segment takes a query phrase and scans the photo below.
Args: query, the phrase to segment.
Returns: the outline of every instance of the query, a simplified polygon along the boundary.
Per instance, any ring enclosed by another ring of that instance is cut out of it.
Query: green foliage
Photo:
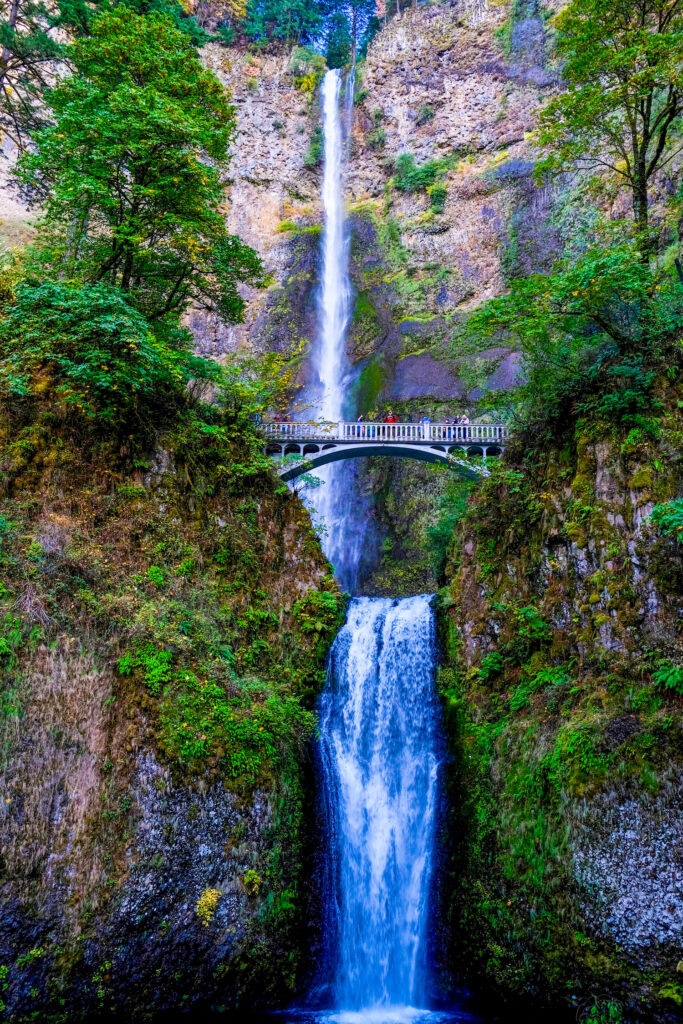
[[[318,166],[322,162],[323,156],[323,141],[322,126],[316,125],[313,130],[308,150],[304,157],[304,165],[310,167]]]
[[[30,950],[25,954],[18,957],[15,965],[20,968],[26,966],[43,957],[45,953],[45,949],[42,947],[37,947]]]
[[[15,302],[7,309],[0,325],[0,393],[6,401],[21,404],[31,400],[52,400],[89,418],[122,427],[151,420],[159,422],[187,403],[187,384],[198,377],[214,381],[220,373],[215,365],[191,355],[188,332],[168,330],[165,337],[154,336],[142,315],[128,305],[119,291],[103,284],[78,287],[48,283],[38,286],[20,286]]]
[[[444,490],[439,499],[436,512],[436,520],[427,530],[427,544],[434,573],[437,579],[443,575],[450,549],[454,542],[458,525],[463,519],[466,513],[468,501],[473,489],[473,483],[450,472],[446,479]]]
[[[434,110],[431,106],[427,105],[420,109],[416,122],[419,127],[434,119],[435,114]]]
[[[550,169],[564,173],[570,163],[608,174],[631,191],[634,217],[644,252],[649,253],[650,241],[644,234],[648,228],[648,189],[651,179],[669,155],[668,144],[683,113],[683,12],[677,0],[572,0],[555,17],[557,57],[561,60],[564,89],[547,103],[541,112],[539,142],[551,152],[538,168],[539,175]]]
[[[152,695],[157,696],[161,693],[162,689],[171,679],[171,671],[173,656],[171,652],[157,649],[151,644],[143,644],[132,652],[128,652],[121,657],[118,664],[119,672],[123,675],[133,675],[136,671],[140,673],[145,684]]]
[[[655,506],[651,514],[651,518],[663,535],[670,536],[679,544],[683,544],[683,498],[678,498],[664,504]]]
[[[411,153],[402,153],[396,158],[395,172],[393,180],[395,187],[402,191],[409,193],[425,189],[433,183],[441,171],[442,165],[439,160],[430,160],[420,165],[416,165],[414,157]]]
[[[441,183],[435,183],[427,187],[427,193],[430,199],[430,204],[433,211],[439,213],[443,212],[447,195],[447,187]]]
[[[297,601],[293,608],[292,613],[303,633],[315,631],[316,633],[335,631],[340,625],[339,615],[340,609],[335,595],[327,591],[309,590],[305,597]]]
[[[354,407],[366,417],[375,406],[379,393],[384,385],[385,375],[381,362],[376,358],[371,358],[359,375],[355,386],[354,399]]]
[[[293,76],[294,86],[299,90],[311,93],[317,88],[326,70],[326,65],[323,57],[310,47],[299,47],[294,51],[290,64],[290,71]]]
[[[533,695],[541,690],[549,690],[565,686],[570,682],[570,677],[566,669],[562,666],[555,667],[547,666],[532,675],[526,677],[518,686],[510,697],[509,706],[510,710],[514,712],[523,708],[529,704]]]
[[[683,290],[670,279],[659,280],[641,260],[634,242],[607,242],[618,229],[618,224],[607,233],[600,247],[593,247],[579,257],[558,263],[551,275],[536,274],[512,282],[510,294],[480,306],[459,332],[481,346],[495,339],[514,339],[521,347],[527,380],[517,395],[526,419],[549,421],[565,413],[573,401],[582,400],[584,412],[631,420],[650,406],[649,389],[653,379],[647,363],[666,358],[677,361],[681,354],[671,346],[683,306]]]
[[[349,23],[346,16],[346,12],[340,9],[333,9],[327,25],[326,52],[326,60],[329,68],[342,68],[350,61],[353,42]]]
[[[479,678],[483,683],[487,683],[500,674],[503,668],[504,663],[502,655],[498,652],[490,652],[483,657],[479,669]]]
[[[199,678],[189,669],[176,672],[170,685],[164,691],[160,706],[162,729],[161,737],[169,753],[185,764],[192,765],[202,761],[211,751],[219,751],[223,770],[227,777],[246,786],[253,786],[260,777],[273,779],[279,769],[292,769],[297,752],[313,733],[315,719],[295,695],[282,695],[263,682],[243,683],[236,696],[217,681]]]
[[[247,16],[244,27],[245,34],[259,44],[265,44],[270,40],[280,40],[290,42],[311,42],[315,40],[321,28],[323,18],[322,5],[314,0],[289,0],[285,3],[280,0],[247,0]]]
[[[153,565],[148,568],[146,575],[148,581],[158,589],[164,587],[166,580],[164,570],[158,566]]]
[[[382,149],[386,142],[386,132],[382,127],[378,127],[367,135],[366,140],[368,146],[373,149]]]
[[[165,15],[138,16],[122,6],[94,21],[91,36],[71,44],[68,61],[74,72],[46,94],[55,122],[35,133],[33,151],[22,158],[17,173],[24,186],[36,191],[44,203],[43,231],[33,249],[31,271],[81,283],[106,283],[127,292],[130,302],[153,322],[181,314],[192,301],[215,311],[226,323],[241,319],[244,306],[237,284],[260,281],[263,267],[253,251],[227,233],[220,207],[223,196],[221,174],[226,164],[228,145],[234,134],[234,112],[217,77],[202,65],[186,34],[179,32]]]
[[[254,897],[258,895],[262,885],[262,880],[258,873],[254,869],[248,869],[245,873],[242,880],[245,888],[249,896]]]
[[[668,662],[664,662],[653,672],[652,679],[655,684],[674,691],[676,693],[683,695],[683,666],[675,666]]]

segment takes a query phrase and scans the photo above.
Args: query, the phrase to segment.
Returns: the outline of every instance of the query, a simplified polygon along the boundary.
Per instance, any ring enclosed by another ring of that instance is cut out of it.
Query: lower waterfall
[[[425,595],[402,599],[356,598],[350,604],[348,617],[331,650],[326,686],[320,701],[320,738],[323,814],[328,843],[324,876],[328,961],[333,965],[332,996],[334,1007],[346,1011],[393,1009],[424,1006],[426,993],[425,942],[434,845],[440,741],[439,712],[434,684],[435,628],[431,597]]]

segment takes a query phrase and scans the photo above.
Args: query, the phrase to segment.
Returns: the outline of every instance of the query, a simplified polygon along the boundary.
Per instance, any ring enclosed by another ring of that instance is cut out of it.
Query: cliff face
[[[453,323],[477,302],[501,292],[512,276],[547,266],[558,250],[558,232],[548,226],[554,195],[531,185],[532,153],[526,137],[533,127],[533,112],[556,82],[547,67],[544,20],[548,12],[536,4],[516,5],[514,10],[482,3],[447,3],[404,12],[376,36],[358,70],[347,186],[353,241],[353,278],[357,303],[349,337],[349,357],[362,378],[355,401],[367,411],[378,401],[475,401],[482,385],[511,387],[518,371],[517,355],[504,347],[481,353],[453,353],[450,343]],[[192,323],[201,350],[218,354],[240,347],[306,350],[316,333],[311,296],[318,276],[320,207],[318,65],[300,51],[258,54],[209,46],[204,57],[230,89],[237,111],[238,128],[225,212],[230,227],[258,250],[274,279],[270,290],[249,296],[247,325],[225,330],[197,315]],[[395,164],[401,154],[410,154],[417,169],[428,169],[425,182],[406,186]],[[301,381],[309,380],[304,358]]]
[[[649,516],[655,504],[680,496],[683,480],[678,441],[682,424],[676,390],[662,381],[655,397],[662,403],[649,428],[625,428],[597,419],[580,421],[541,455],[515,462],[515,450],[477,495],[450,556],[442,602],[446,651],[442,683],[453,746],[452,890],[446,899],[457,952],[501,990],[569,1001],[581,1008],[599,991],[603,1013],[611,1001],[630,1019],[676,1020],[681,1006],[680,950],[683,937],[683,876],[679,849],[683,825],[680,781],[683,751],[682,696],[667,680],[667,670],[681,661],[680,621],[683,610],[683,549],[673,538],[661,535]]]
[[[339,620],[341,601],[302,505],[286,491],[277,493],[268,477],[238,478],[245,456],[236,440],[228,486],[225,466],[211,467],[210,442],[204,438],[201,463],[182,434],[166,438],[157,455],[132,471],[112,453],[106,458],[64,429],[12,428],[0,423],[0,847],[1,851],[0,994],[8,1021],[78,1019],[100,1012],[126,1013],[285,1001],[290,996],[305,946],[309,837],[307,746],[314,727],[310,704],[322,681],[324,655]]]

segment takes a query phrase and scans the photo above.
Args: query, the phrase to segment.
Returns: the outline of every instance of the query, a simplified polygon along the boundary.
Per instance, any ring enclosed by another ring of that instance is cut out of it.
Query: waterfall
[[[438,773],[439,717],[434,685],[435,644],[433,612],[429,595],[402,599],[356,598],[351,602],[347,620],[331,650],[326,687],[320,703],[320,740],[325,824],[328,843],[325,883],[326,888],[328,961],[333,964],[333,998],[337,1008],[352,1011],[425,1005],[425,971],[424,952],[435,823]]]
[[[320,342],[317,348],[317,369],[322,388],[321,413],[326,420],[336,421],[341,420],[344,396],[343,383],[346,369],[345,336],[349,319],[350,299],[348,235],[346,231],[342,182],[343,172],[344,142],[339,105],[341,85],[341,72],[337,69],[326,72],[322,85],[323,130],[324,144],[323,199],[324,214],[322,286],[319,293],[319,310],[321,325]]]
[[[434,1019],[432,1015],[412,1008],[426,1006],[426,935],[436,812],[440,733],[438,706],[434,685],[435,631],[431,598],[425,595],[399,600],[357,597],[351,601],[348,617],[331,650],[325,688],[320,700],[320,779],[326,846],[324,858],[325,958],[331,976],[326,985],[333,1020],[368,1019],[378,1022]],[[318,300],[320,332],[313,352],[319,382],[318,415],[333,422],[343,418],[346,393],[351,377],[344,344],[350,315],[349,241],[344,208],[344,180],[353,107],[353,77],[348,84],[343,112],[340,108],[342,78],[340,70],[327,71],[322,86],[324,147],[322,269]],[[345,589],[355,592],[362,546],[369,538],[351,464],[341,462],[315,472],[324,482],[306,501],[324,521],[323,547]]]
[[[345,343],[351,308],[351,288],[349,274],[349,243],[344,204],[344,182],[353,98],[353,79],[348,80],[343,115],[341,110],[342,76],[340,70],[334,68],[325,74],[322,84],[322,101],[324,156],[322,200],[324,211],[322,242],[322,275],[317,297],[319,333],[313,352],[314,364],[319,380],[320,396],[316,414],[325,420],[336,422],[343,418],[345,401],[350,379]],[[337,462],[314,473],[323,482],[316,491],[306,496],[306,502],[323,532],[323,547],[345,589],[355,591],[361,551],[361,523],[349,515],[349,500],[355,475],[354,466]]]

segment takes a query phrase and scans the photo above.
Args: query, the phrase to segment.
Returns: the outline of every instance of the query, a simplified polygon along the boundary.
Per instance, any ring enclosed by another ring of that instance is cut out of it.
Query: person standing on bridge
[[[424,415],[420,421],[421,427],[420,436],[426,439],[428,435],[428,426],[431,421],[429,415]]]
[[[362,426],[357,426],[356,430],[357,436],[365,436],[365,427],[363,422],[364,418],[362,414],[357,417],[357,424],[363,424]]]

